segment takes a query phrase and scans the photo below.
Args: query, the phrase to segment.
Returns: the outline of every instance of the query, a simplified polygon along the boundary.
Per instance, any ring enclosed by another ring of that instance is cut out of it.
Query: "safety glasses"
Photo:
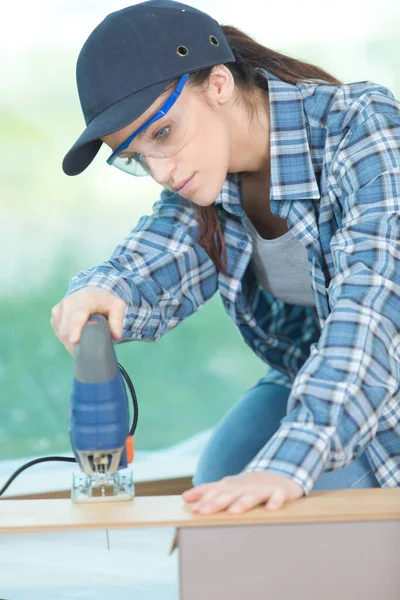
[[[163,159],[169,158],[179,151],[183,144],[187,129],[187,122],[185,111],[180,111],[172,116],[169,112],[179,97],[190,74],[184,74],[179,80],[174,90],[158,112],[154,115],[124,141],[110,156],[107,161],[108,164],[114,166],[127,173],[136,176],[151,175],[151,167],[147,158]],[[131,151],[129,147],[136,138],[136,149]]]

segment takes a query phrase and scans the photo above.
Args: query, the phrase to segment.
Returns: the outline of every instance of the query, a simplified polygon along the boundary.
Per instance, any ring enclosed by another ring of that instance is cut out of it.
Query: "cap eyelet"
[[[181,45],[177,47],[176,51],[179,56],[187,56],[189,53],[188,47]]]
[[[210,34],[209,39],[211,44],[215,46],[219,46],[219,42],[215,36],[211,35]]]

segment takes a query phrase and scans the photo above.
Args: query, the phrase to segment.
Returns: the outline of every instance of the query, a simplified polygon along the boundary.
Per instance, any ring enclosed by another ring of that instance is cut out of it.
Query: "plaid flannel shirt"
[[[157,340],[208,301],[218,289],[226,311],[242,333],[243,339],[263,361],[282,373],[282,382],[291,382],[287,413],[278,430],[246,467],[245,471],[269,470],[293,479],[308,493],[322,471],[343,468],[366,449],[368,459],[381,487],[400,486],[400,141],[400,104],[386,87],[367,81],[330,87],[322,82],[287,84],[265,70],[270,96],[270,136],[271,162],[270,205],[272,213],[286,220],[289,228],[307,250],[315,308],[287,304],[264,291],[256,280],[251,266],[252,242],[244,224],[238,175],[229,173],[216,203],[227,249],[227,274],[220,273],[198,242],[198,229],[192,204],[178,195],[164,189],[150,216],[144,216],[106,262],[80,272],[71,281],[66,296],[86,285],[106,288],[127,302],[122,342],[133,340]]]

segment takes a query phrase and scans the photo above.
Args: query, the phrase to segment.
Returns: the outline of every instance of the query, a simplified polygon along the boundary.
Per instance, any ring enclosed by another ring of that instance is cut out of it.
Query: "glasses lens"
[[[186,117],[187,111],[181,110],[178,118],[172,119],[168,112],[163,118],[150,125],[138,138],[133,139],[131,146],[124,150],[124,155],[115,157],[112,165],[129,174],[136,176],[142,176],[151,175],[151,170],[146,161],[146,156],[161,159],[169,158],[175,155],[184,145],[187,131],[187,121]]]
[[[125,172],[132,175],[140,177],[141,176],[147,176],[151,174],[150,170],[146,162],[144,157],[140,154],[135,154],[132,156],[117,156],[113,162],[112,165]]]
[[[181,111],[177,118],[171,118],[169,113],[163,118],[155,122],[146,130],[138,141],[135,150],[146,156],[158,156],[171,157],[180,150],[184,142],[187,130],[187,125],[185,117],[185,111]]]

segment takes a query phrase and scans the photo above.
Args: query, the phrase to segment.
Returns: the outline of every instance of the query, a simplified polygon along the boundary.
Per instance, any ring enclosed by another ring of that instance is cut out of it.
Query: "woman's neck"
[[[235,173],[244,172],[256,180],[269,177],[270,160],[269,97],[268,91],[257,88],[252,99],[253,109],[252,114],[243,102],[238,102],[231,115],[230,129],[231,133],[230,146],[230,159],[229,172]]]

